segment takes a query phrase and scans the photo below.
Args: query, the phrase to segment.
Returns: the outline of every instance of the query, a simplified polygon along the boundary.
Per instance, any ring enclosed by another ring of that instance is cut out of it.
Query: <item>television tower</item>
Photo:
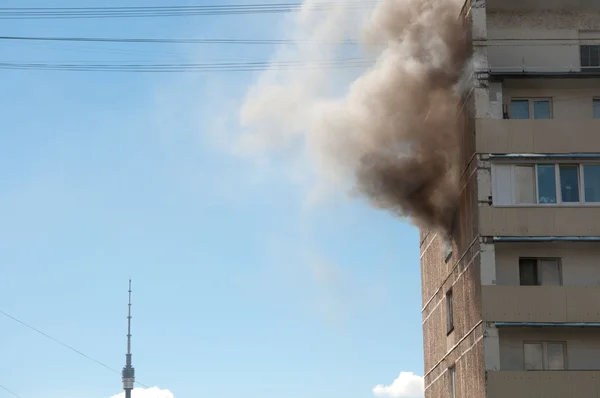
[[[125,398],[131,398],[131,394],[134,386],[135,378],[135,370],[132,366],[131,355],[131,312],[131,278],[129,281],[129,289],[128,318],[127,348],[126,359],[126,364],[122,371],[122,378],[123,388],[125,392]]]

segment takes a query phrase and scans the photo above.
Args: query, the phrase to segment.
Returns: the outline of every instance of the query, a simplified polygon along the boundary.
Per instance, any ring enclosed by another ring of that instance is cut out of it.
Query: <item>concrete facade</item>
[[[430,398],[600,397],[600,198],[600,175],[592,174],[593,166],[600,165],[600,119],[594,110],[595,100],[600,100],[600,68],[582,64],[582,46],[600,45],[600,0],[468,0],[464,15],[468,27],[475,60],[474,85],[466,101],[459,220],[453,234],[451,256],[442,236],[434,231],[422,231],[420,239],[423,313],[425,396]],[[516,101],[528,101],[530,118],[516,117]],[[542,170],[551,170],[556,186],[542,185]],[[533,188],[534,201],[522,202],[520,194]],[[536,174],[527,180],[521,173],[524,167]],[[567,183],[571,175],[578,183]]]

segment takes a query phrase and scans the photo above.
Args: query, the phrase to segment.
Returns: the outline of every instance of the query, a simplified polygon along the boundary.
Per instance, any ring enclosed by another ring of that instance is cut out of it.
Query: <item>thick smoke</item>
[[[373,66],[353,82],[344,98],[329,100],[320,88],[329,76],[324,72],[289,72],[284,75],[265,75],[250,92],[242,113],[242,120],[251,131],[245,138],[245,144],[267,146],[274,142],[292,144],[295,137],[303,137],[306,149],[318,175],[344,177],[375,206],[412,219],[416,225],[450,230],[459,200],[459,161],[463,126],[461,92],[460,87],[469,55],[463,19],[460,15],[462,3],[457,0],[381,0],[370,14],[363,31],[366,42],[384,43]],[[352,18],[345,18],[339,9],[315,22],[310,13],[303,15],[298,25],[311,21],[311,28],[330,27],[318,30],[320,36],[310,38],[325,41],[351,35]],[[297,50],[296,56],[307,55],[301,50]]]

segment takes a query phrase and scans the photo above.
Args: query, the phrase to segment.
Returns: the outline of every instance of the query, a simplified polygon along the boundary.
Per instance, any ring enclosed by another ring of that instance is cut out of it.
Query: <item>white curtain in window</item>
[[[515,166],[515,195],[516,203],[523,204],[532,204],[536,203],[535,192],[535,179],[534,166]]]
[[[493,205],[509,205],[513,203],[512,179],[511,173],[512,167],[511,165],[502,165],[498,164],[493,166],[494,173],[493,176]]]

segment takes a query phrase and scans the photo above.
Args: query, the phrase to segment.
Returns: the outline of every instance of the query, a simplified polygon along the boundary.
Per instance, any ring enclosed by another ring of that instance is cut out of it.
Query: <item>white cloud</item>
[[[161,389],[157,387],[153,387],[149,388],[134,388],[132,392],[132,398],[174,398],[174,394],[170,391],[165,389]],[[122,392],[122,393],[113,396],[110,398],[124,398],[126,393]]]
[[[377,397],[383,397],[398,398],[402,397],[419,398],[424,397],[424,378],[420,376],[416,375],[411,372],[401,372],[399,376],[391,383],[393,384],[387,386],[383,385],[378,385],[373,388],[373,394]]]

